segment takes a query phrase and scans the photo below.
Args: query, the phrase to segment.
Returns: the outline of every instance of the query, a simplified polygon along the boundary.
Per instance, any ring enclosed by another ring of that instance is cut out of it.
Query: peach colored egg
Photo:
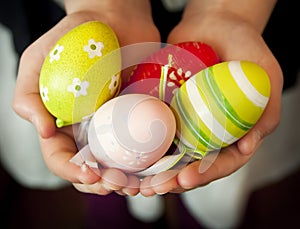
[[[135,172],[140,171],[150,166],[160,159],[167,151],[171,145],[175,136],[176,126],[176,121],[172,111],[163,101],[155,97],[143,94],[128,94],[113,98],[101,106],[94,115],[91,121],[88,132],[88,141],[92,153],[100,164],[109,167],[117,168],[127,172]]]

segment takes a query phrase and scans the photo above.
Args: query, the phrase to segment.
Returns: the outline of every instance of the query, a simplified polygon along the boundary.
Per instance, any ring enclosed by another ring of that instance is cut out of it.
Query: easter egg
[[[204,156],[208,151],[218,150],[235,142],[243,136],[256,124],[263,112],[268,102],[270,94],[270,86],[269,77],[262,67],[255,63],[247,61],[230,61],[220,63],[207,68],[196,74],[183,84],[171,101],[171,107],[175,115],[177,123],[177,131],[176,136],[185,147],[195,152],[199,157]]]
[[[118,93],[120,85],[121,56],[119,50],[119,44],[116,36],[112,29],[107,25],[96,21],[91,21],[82,24],[69,31],[56,42],[47,56],[44,62],[41,70],[39,83],[40,89],[40,94],[43,102],[48,111],[56,118],[56,125],[60,127],[76,123],[81,122],[83,118],[90,115],[94,112],[105,102],[113,97]]]
[[[206,67],[219,63],[219,58],[215,51],[207,44],[199,42],[183,42],[173,45],[169,45],[161,49],[148,57],[134,69],[128,82],[124,83],[124,87],[127,93],[143,93],[158,97],[169,104],[175,92],[181,85],[193,75]]]
[[[136,172],[144,169],[150,166],[157,161],[167,152],[173,141],[176,129],[176,123],[174,115],[170,108],[162,101],[155,97],[143,94],[127,94],[113,98],[102,105],[95,113],[89,125],[88,134],[88,142],[91,152],[99,163],[104,167],[117,168],[127,172]]]

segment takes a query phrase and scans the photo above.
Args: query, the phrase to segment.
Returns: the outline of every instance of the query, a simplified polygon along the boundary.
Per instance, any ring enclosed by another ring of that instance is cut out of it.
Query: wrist
[[[116,13],[120,14],[133,12],[137,13],[140,12],[147,11],[151,12],[149,0],[125,0],[127,1],[121,0],[83,0],[85,1],[79,0],[64,0],[66,12],[67,14],[71,14],[81,12],[92,12],[99,13],[103,12],[110,13]]]
[[[276,4],[277,0],[264,0],[266,1],[256,0],[243,1],[237,0],[218,0],[214,1],[208,0],[190,0],[186,8],[184,13],[184,17],[188,17],[197,14],[206,15],[205,17],[210,14],[215,15],[232,15],[237,18],[252,25],[254,29],[261,33],[265,27],[266,24]]]

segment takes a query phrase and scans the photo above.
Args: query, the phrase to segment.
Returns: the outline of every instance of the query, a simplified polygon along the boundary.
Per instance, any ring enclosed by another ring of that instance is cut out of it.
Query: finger
[[[128,183],[128,179],[126,175],[121,170],[112,168],[108,168],[110,169],[103,169],[102,172],[102,185],[108,190],[116,191],[119,190],[123,189],[127,184]]]
[[[185,189],[190,189],[206,185],[211,182],[218,179],[222,178],[231,174],[240,168],[250,159],[252,155],[247,155],[241,154],[236,145],[234,144],[227,148],[224,148],[217,156],[212,153],[207,155],[204,159],[196,161],[181,170],[178,176],[177,180],[180,186]],[[210,160],[212,157],[212,161]]]
[[[126,187],[123,188],[122,191],[125,195],[134,196],[138,194],[139,193],[140,181],[138,177],[132,175],[128,175],[127,180],[128,178],[128,182],[126,186]]]
[[[40,138],[40,143],[43,155],[45,162],[50,170],[55,174],[60,177],[73,183],[81,183],[90,184],[94,183],[101,178],[90,168],[85,163],[81,166],[76,165],[70,162],[70,160],[74,155],[77,151],[77,149],[73,139],[71,135],[66,134],[67,128],[62,129],[64,130],[56,131],[52,137],[46,139],[44,138]],[[69,127],[69,132],[73,130]]]
[[[179,194],[187,191],[189,191],[179,186],[178,187],[170,191],[170,193],[171,193]]]
[[[82,192],[89,193],[91,193],[101,195],[107,195],[114,191],[118,194],[121,195],[125,195],[122,188],[126,182],[127,178],[125,174],[119,170],[115,169],[105,169],[101,171],[102,173],[102,178],[97,181],[96,183],[90,184],[78,184],[80,183],[73,184],[76,188],[78,190]],[[129,190],[129,192],[134,192],[133,190]]]
[[[45,108],[42,103],[40,99],[39,94],[29,94],[25,95],[20,92],[16,93],[21,95],[15,95],[15,97],[13,101],[13,108],[16,113],[21,117],[26,120],[32,123],[35,127],[39,135],[43,138],[48,138],[52,136],[55,132],[56,127],[54,119]]]
[[[55,131],[55,126],[53,118],[46,109],[43,104],[39,92],[39,78],[40,70],[42,66],[44,58],[43,54],[36,50],[35,46],[32,46],[25,51],[22,56],[20,62],[18,74],[12,106],[14,110],[19,116],[28,121],[32,123],[36,128],[38,132],[41,136],[45,138],[49,137],[53,135]]]
[[[152,176],[150,176],[143,178],[143,180],[141,181],[140,188],[140,192],[142,195],[147,197],[148,196],[152,196],[156,194],[156,192],[152,189],[151,182]]]
[[[72,183],[72,184],[76,190],[78,190],[80,192],[85,193],[89,193],[89,190],[88,190],[86,185],[79,183]]]
[[[85,193],[95,194],[100,195],[107,195],[111,193],[112,191],[105,188],[101,182],[101,181],[93,184],[89,184],[73,183],[73,186],[79,191]]]
[[[121,196],[126,196],[126,195],[122,190],[118,190],[116,191],[115,192],[115,193]]]
[[[153,190],[158,194],[164,194],[178,188],[179,186],[178,182],[177,181],[177,175],[179,172],[179,170],[167,170],[169,171],[164,171],[154,176],[153,177],[151,180],[150,184],[151,184]]]

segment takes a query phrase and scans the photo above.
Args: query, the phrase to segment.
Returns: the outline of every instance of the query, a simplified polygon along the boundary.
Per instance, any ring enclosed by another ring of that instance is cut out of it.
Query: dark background
[[[125,198],[114,194],[106,196],[101,196],[79,193],[71,186],[52,191],[25,188],[18,183],[0,166],[0,228],[72,228],[135,228],[139,227],[148,228],[205,228],[193,219],[182,204],[179,195],[169,194],[165,195],[165,203],[168,210],[164,216],[156,222],[145,224],[131,217],[127,211]],[[255,191],[250,196],[245,216],[239,228],[294,228],[295,225],[299,225],[298,221],[300,209],[300,169],[285,179]],[[0,22],[12,30],[16,52],[20,56],[25,48],[60,20],[66,13],[51,1],[16,0],[2,1],[0,3]],[[299,67],[299,19],[299,10],[296,6],[297,1],[279,1],[265,30],[263,36],[281,65],[284,73],[285,80],[284,87],[286,91],[295,84]],[[155,22],[162,32],[162,42],[165,42],[168,33],[175,24],[180,20],[181,12],[169,13],[163,8],[160,1],[151,1],[154,9],[153,14]]]

